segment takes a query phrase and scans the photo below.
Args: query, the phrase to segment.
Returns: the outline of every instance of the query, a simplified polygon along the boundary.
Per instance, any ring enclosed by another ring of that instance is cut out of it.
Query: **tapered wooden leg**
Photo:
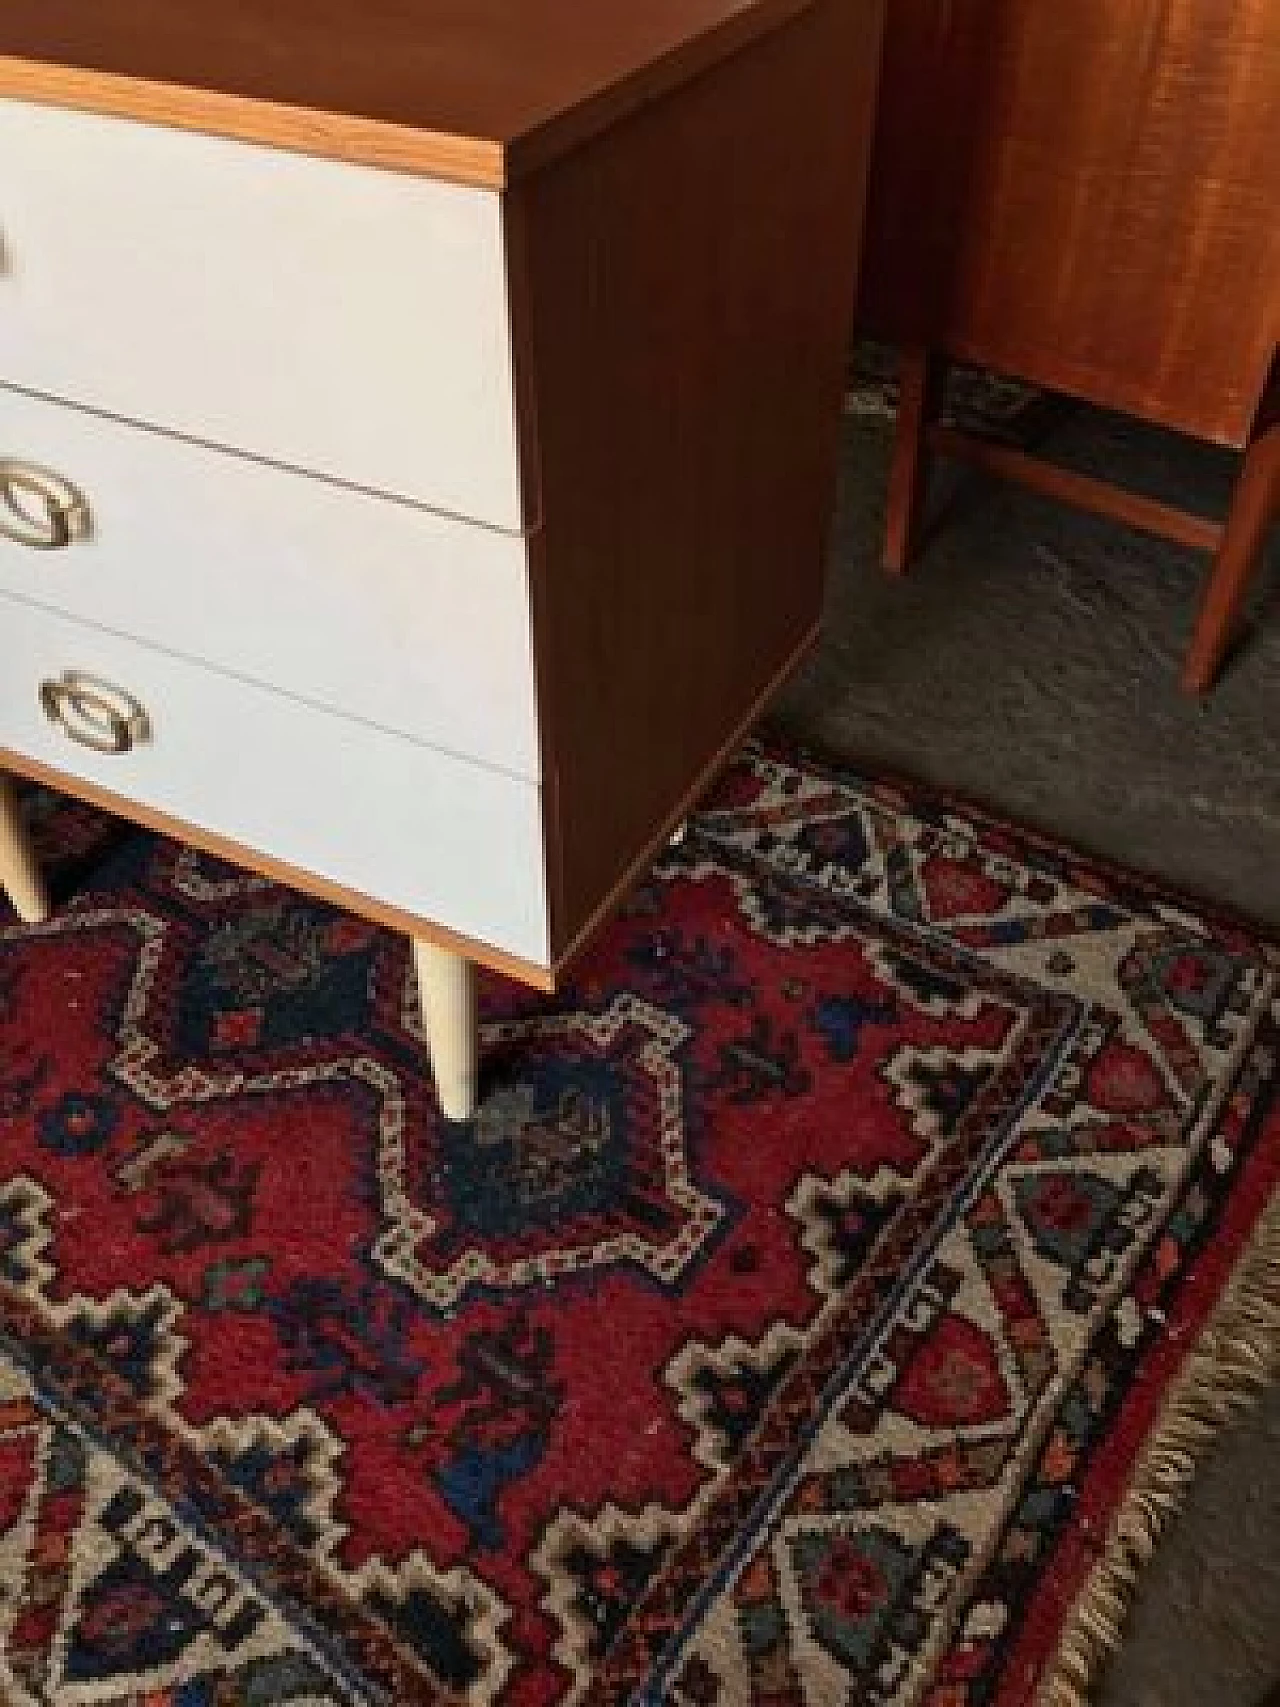
[[[1252,576],[1259,563],[1268,532],[1280,513],[1280,419],[1275,419],[1259,432],[1246,450],[1242,469],[1236,485],[1222,540],[1214,562],[1183,671],[1182,682],[1188,692],[1199,695],[1207,692],[1214,682],[1233,637],[1239,613]]]
[[[926,492],[928,472],[927,431],[937,410],[944,372],[942,361],[924,348],[909,348],[902,351],[899,380],[899,404],[888,487],[886,533],[883,559],[885,568],[896,574],[905,573],[915,552]]]
[[[455,1121],[467,1120],[474,1114],[477,1097],[478,1041],[474,967],[469,959],[415,938],[413,945],[422,1014],[439,1102],[445,1117]]]
[[[49,914],[48,894],[20,815],[15,787],[7,777],[0,774],[0,886],[8,895],[21,919],[29,923],[41,923]]]

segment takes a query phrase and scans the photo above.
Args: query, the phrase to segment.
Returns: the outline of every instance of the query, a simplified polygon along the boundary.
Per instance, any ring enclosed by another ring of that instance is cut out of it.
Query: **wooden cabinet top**
[[[282,147],[501,187],[645,101],[807,8],[812,0],[177,0],[6,0],[0,18],[0,94],[212,132]]]

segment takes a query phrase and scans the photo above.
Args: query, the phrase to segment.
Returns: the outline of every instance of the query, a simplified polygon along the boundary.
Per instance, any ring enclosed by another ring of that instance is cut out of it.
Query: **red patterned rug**
[[[407,945],[291,893],[45,796],[35,826],[63,902],[49,925],[24,929],[0,911],[0,1695],[42,1707],[266,1707],[467,1702],[472,1707],[806,1707],[1008,1707],[1033,1700],[1184,1365],[1265,1212],[1280,1168],[1280,951],[1241,929],[938,798],[755,750],[744,757],[555,1001],[489,979],[482,989],[489,1086],[474,1128],[446,1127],[428,1095]]]

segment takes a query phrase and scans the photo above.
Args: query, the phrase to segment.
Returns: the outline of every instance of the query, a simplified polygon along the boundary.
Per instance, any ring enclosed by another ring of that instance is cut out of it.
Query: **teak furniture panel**
[[[275,689],[535,781],[541,765],[533,666],[527,545],[525,539],[373,496],[0,387],[0,460],[17,453],[36,466],[67,475],[84,501],[85,519],[64,551],[34,551],[0,535],[0,589]]]
[[[1280,6],[1269,0],[893,0],[887,35],[862,295],[864,319],[888,337],[977,362],[1237,448],[1245,444],[1280,337]]]
[[[0,594],[0,745],[63,779],[75,793],[82,782],[295,868],[355,896],[369,896],[418,921],[442,921],[458,936],[477,939],[506,956],[544,968],[549,961],[541,809],[538,787],[371,727],[365,726]],[[39,689],[72,669],[127,691],[146,713],[151,730],[126,753],[100,754],[72,742],[40,713]]]
[[[286,464],[516,530],[525,521],[517,465],[501,197],[492,192],[364,167],[253,148],[224,139],[0,100],[0,379]]]
[[[1206,691],[1226,655],[1244,593],[1280,504],[1280,465],[1264,400],[1280,363],[1280,7],[1263,0],[896,0],[890,14],[875,151],[861,304],[863,322],[904,348],[902,398],[890,483],[885,562],[899,572],[910,558],[925,482],[926,451],[955,456],[1040,491],[1217,555],[1182,677],[1189,691]],[[933,418],[943,361],[958,357],[1246,452],[1237,489],[1223,525],[937,425]]]
[[[0,20],[0,93],[207,130],[308,152],[383,164],[499,187],[678,85],[804,9],[813,0],[644,0],[644,4],[583,4],[581,0],[235,0],[114,0],[108,5],[80,0],[6,0]]]
[[[514,191],[510,210],[518,345],[531,372],[545,527],[532,542],[540,699],[546,726],[554,942],[566,954],[690,804],[706,774],[815,637],[820,618],[849,312],[855,285],[882,13],[881,0],[823,4]]]

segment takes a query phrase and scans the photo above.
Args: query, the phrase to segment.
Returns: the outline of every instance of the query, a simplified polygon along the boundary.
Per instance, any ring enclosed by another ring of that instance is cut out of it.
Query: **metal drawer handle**
[[[44,680],[39,689],[40,703],[46,717],[72,740],[83,746],[104,754],[121,754],[151,739],[151,721],[142,705],[125,691],[82,672],[68,670],[56,679]]]
[[[21,461],[0,457],[0,535],[15,543],[36,549],[51,550],[64,548],[89,531],[90,514],[87,502],[72,484],[53,472]]]

